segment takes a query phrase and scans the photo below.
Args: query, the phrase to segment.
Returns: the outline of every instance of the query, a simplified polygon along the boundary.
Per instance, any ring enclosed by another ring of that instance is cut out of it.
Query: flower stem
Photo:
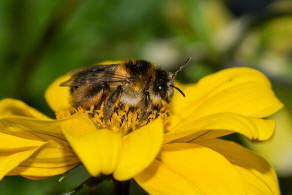
[[[113,180],[114,185],[114,189],[115,195],[129,195],[130,189],[130,180],[121,182],[122,181]]]
[[[94,190],[98,188],[101,182],[102,182],[106,179],[108,179],[108,176],[101,176],[97,177],[91,177],[86,180],[82,183],[71,190],[62,194],[63,195],[71,195],[76,193],[82,189],[82,188],[86,187],[90,190]]]

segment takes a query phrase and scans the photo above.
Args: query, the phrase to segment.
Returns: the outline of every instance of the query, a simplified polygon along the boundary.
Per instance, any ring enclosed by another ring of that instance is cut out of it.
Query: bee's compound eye
[[[158,86],[158,90],[162,90],[162,86],[160,86],[162,85]]]

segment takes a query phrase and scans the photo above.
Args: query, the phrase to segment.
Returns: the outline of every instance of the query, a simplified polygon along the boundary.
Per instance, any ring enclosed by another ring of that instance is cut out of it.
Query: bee
[[[173,89],[175,89],[184,96],[186,95],[178,88],[174,84],[174,80],[178,72],[182,70],[183,66],[189,62],[190,57],[177,71],[173,73],[162,70],[158,68],[153,64],[144,60],[133,59],[107,65],[93,65],[76,71],[72,74],[70,79],[60,84],[60,86],[69,86],[71,95],[71,103],[73,107],[77,107],[88,108],[93,105],[98,107],[104,102],[103,113],[106,120],[110,119],[114,111],[114,108],[119,104],[121,104],[136,108],[140,108],[141,112],[141,119],[145,118],[151,109],[155,106],[161,105],[162,101],[169,103],[173,95]]]

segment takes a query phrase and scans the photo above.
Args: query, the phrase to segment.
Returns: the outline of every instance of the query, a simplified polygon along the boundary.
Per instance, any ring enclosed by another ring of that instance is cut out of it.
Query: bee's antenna
[[[186,97],[183,91],[177,87],[173,85],[170,85],[171,87],[176,89],[178,91],[185,97]]]
[[[178,73],[191,61],[191,57],[188,57],[185,62],[181,65],[179,67],[173,74],[172,78],[175,79]]]

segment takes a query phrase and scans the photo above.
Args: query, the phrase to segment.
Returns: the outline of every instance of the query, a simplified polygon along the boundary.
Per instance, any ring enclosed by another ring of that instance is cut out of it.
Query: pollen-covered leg
[[[114,110],[115,105],[118,103],[122,92],[123,91],[122,86],[118,86],[116,90],[110,95],[112,96],[108,96],[110,97],[106,99],[104,109],[104,114],[105,120],[106,120],[110,119]]]

